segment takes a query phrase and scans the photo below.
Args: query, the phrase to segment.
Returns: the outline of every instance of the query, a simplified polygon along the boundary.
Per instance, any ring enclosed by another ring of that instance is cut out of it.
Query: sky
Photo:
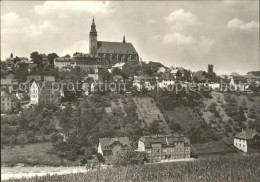
[[[98,35],[98,41],[122,41],[124,34],[126,38],[126,42],[131,42],[139,54],[143,61],[157,61],[162,63],[166,66],[181,67],[194,71],[203,70],[207,70],[207,64],[214,64],[214,71],[218,74],[229,74],[232,72],[236,72],[240,74],[245,74],[249,71],[255,71],[259,70],[259,1],[139,1],[37,1],[1,1],[1,60],[5,60],[12,52],[14,56],[25,57],[30,57],[30,53],[36,51],[47,54],[54,52],[61,56],[78,52],[88,53],[88,45],[90,27],[93,15],[95,19]]]

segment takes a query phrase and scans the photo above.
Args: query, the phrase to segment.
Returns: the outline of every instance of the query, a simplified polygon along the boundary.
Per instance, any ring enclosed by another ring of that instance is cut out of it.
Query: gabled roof
[[[144,142],[145,147],[147,148],[151,148],[153,143],[162,144],[164,146],[175,146],[175,143],[178,142],[182,142],[187,145],[190,145],[189,139],[183,135],[175,134],[173,135],[164,135],[148,136],[144,136],[140,138],[140,141]]]
[[[125,65],[125,63],[116,63],[113,67],[112,65],[113,68],[117,67],[121,67]]]
[[[243,139],[248,140],[252,139],[255,135],[258,135],[260,138],[260,134],[254,129],[249,129],[245,130],[235,136],[235,138]]]
[[[136,50],[135,49],[132,44],[132,43],[115,42],[99,41],[98,40],[97,45],[98,53],[110,53],[127,54],[137,54]]]
[[[115,142],[119,142],[122,146],[125,146],[130,147],[130,142],[128,137],[118,137],[116,138],[100,138],[99,140],[101,147],[102,150],[111,150],[112,148],[111,149],[112,144],[117,143]]]

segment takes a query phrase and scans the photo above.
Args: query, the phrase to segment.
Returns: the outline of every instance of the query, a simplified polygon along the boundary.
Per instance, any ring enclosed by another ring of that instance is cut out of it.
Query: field
[[[91,182],[98,181],[102,181],[110,182],[108,181],[118,182],[129,181],[143,182],[147,181],[151,182],[158,182],[187,181],[192,182],[203,181],[212,181],[210,182],[219,181],[250,181],[255,182],[259,181],[260,177],[259,155],[257,154],[248,156],[238,155],[226,157],[219,157],[210,159],[206,159],[188,162],[169,163],[153,164],[149,164],[142,166],[134,166],[115,168],[99,169],[91,171],[84,173],[64,175],[45,176],[41,177],[35,177],[30,179],[21,179],[7,180],[7,182],[34,182],[38,181],[45,182],[53,181],[58,182],[75,182],[86,181]]]
[[[5,146],[4,149],[1,149],[1,163],[17,164],[18,163],[27,163],[35,165],[37,164],[40,165],[61,165],[61,161],[60,160],[57,156],[50,154],[46,153],[51,147],[51,143],[47,142],[45,143],[40,143],[24,145],[24,147],[19,146],[21,145],[16,145],[12,148],[9,146]]]

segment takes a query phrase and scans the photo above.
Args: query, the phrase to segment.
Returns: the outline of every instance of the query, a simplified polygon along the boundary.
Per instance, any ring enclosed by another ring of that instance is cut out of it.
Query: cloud
[[[77,13],[85,12],[89,12],[94,14],[97,13],[108,13],[110,5],[110,2],[106,1],[105,2],[83,1],[75,1],[77,2],[69,1],[47,1],[40,5],[36,5],[34,9],[37,14],[42,15],[46,15],[52,13],[60,13],[61,11],[64,12],[79,12]]]
[[[196,24],[198,20],[197,19],[196,15],[195,15],[190,12],[186,12],[182,9],[181,9],[174,11],[167,16],[165,21],[171,24],[172,24],[172,29],[177,30],[183,30],[185,27]]]
[[[192,44],[195,43],[195,39],[191,36],[190,35],[186,35],[176,32],[175,33],[169,34],[164,35],[163,39],[163,43],[167,44],[171,44],[182,45]]]
[[[235,18],[235,19],[230,20],[227,25],[228,28],[232,29],[247,30],[249,31],[250,30],[258,29],[259,27],[259,22],[253,21],[247,23],[242,20],[238,19]]]
[[[19,17],[21,16],[20,15],[14,12],[10,12],[1,16],[2,28],[2,34],[4,35],[3,37],[7,36],[16,35],[30,37],[34,37],[40,35],[45,31],[56,30],[54,26],[51,25],[49,21],[47,21],[47,20],[42,23],[36,24],[32,24],[30,20],[31,19]]]

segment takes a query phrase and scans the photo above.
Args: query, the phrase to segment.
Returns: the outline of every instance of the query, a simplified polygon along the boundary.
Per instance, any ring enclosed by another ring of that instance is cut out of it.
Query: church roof
[[[132,43],[115,42],[98,41],[97,44],[98,52],[101,53],[111,53],[128,54],[137,54],[137,53]]]

